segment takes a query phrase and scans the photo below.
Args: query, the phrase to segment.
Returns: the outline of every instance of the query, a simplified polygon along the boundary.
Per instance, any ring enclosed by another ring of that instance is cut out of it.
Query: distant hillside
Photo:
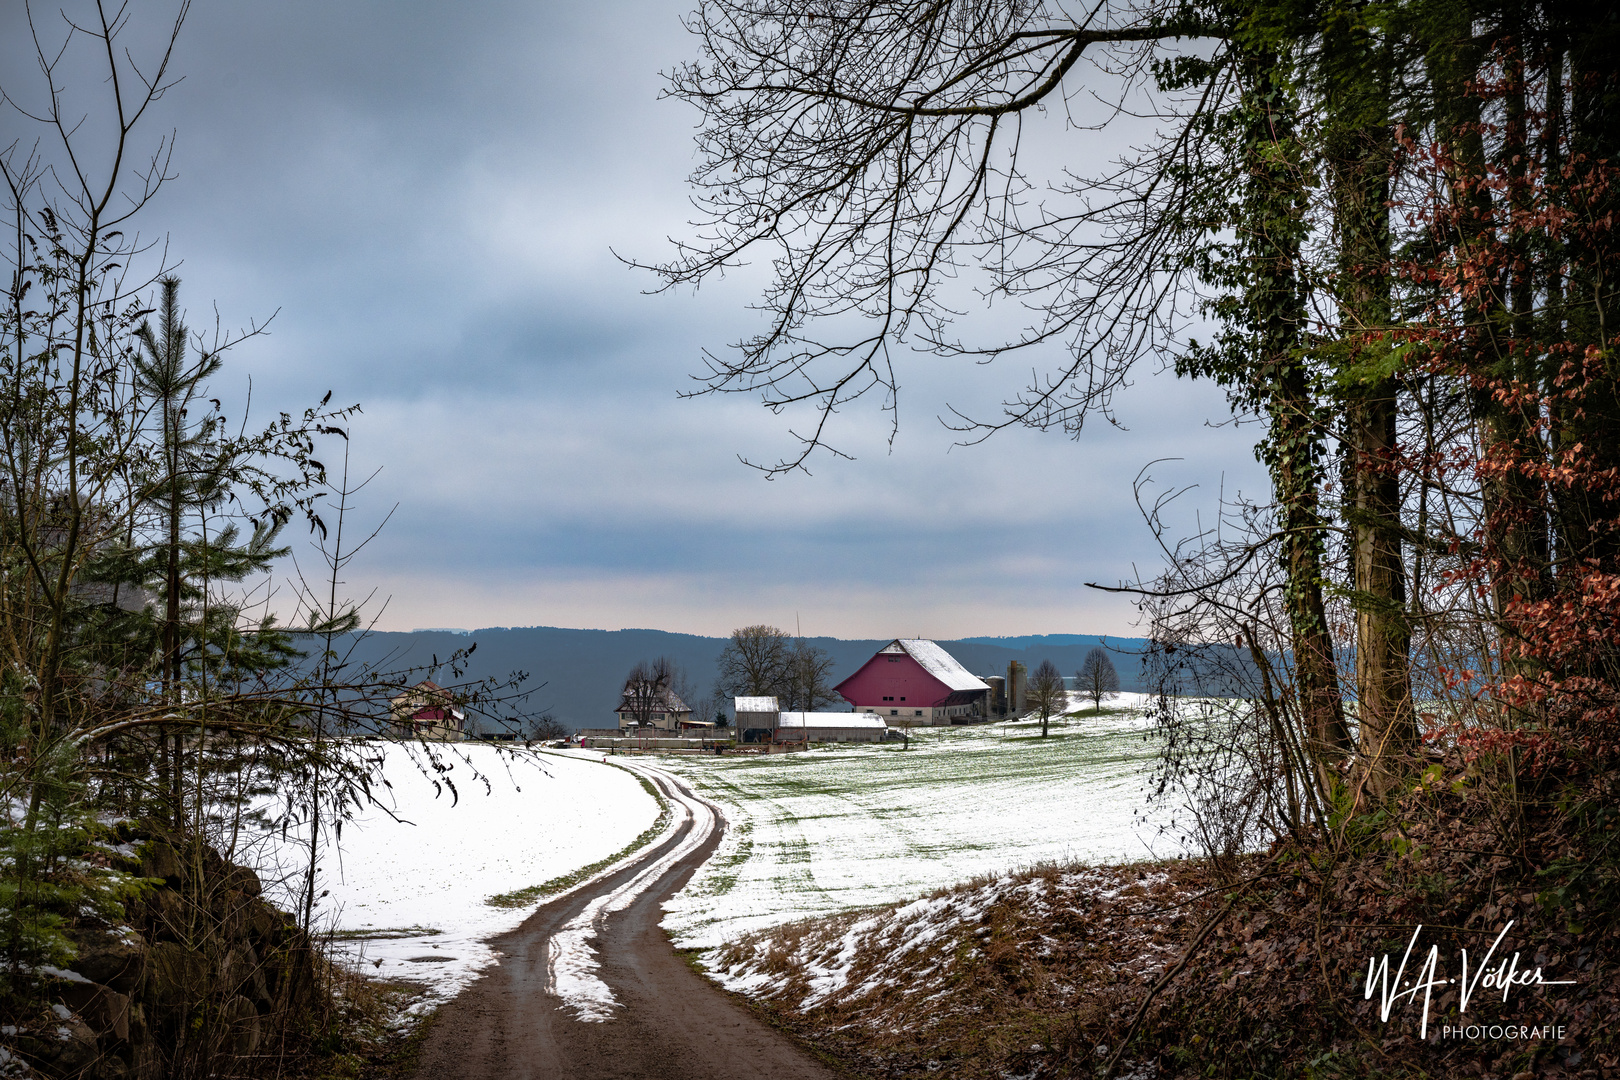
[[[717,659],[728,639],[643,629],[608,631],[542,627],[481,629],[476,631],[432,630],[369,633],[358,644],[355,658],[389,668],[428,664],[476,643],[468,668],[466,678],[505,677],[516,670],[529,673],[530,712],[550,712],[570,728],[612,726],[622,680],[636,661],[666,655],[685,670],[701,692],[713,684]],[[1139,689],[1139,663],[1129,654],[1142,647],[1142,639],[1120,639],[1083,635],[1048,635],[1022,638],[974,638],[939,643],[969,670],[981,676],[1004,674],[1010,661],[1019,660],[1032,670],[1042,659],[1051,659],[1066,676],[1074,674],[1087,650],[1100,643],[1116,651],[1114,661],[1124,690]],[[891,639],[853,640],[810,638],[834,659],[834,682],[847,677]],[[437,678],[449,682],[448,673]]]
[[[1054,634],[1050,635],[1031,635],[1011,637],[974,637],[961,639],[951,644],[980,644],[993,645],[1015,650],[1024,650],[1051,647],[1079,646],[1087,649],[1101,643],[1108,646],[1135,649],[1144,644],[1146,639],[1132,638],[1102,638],[1092,635]]]

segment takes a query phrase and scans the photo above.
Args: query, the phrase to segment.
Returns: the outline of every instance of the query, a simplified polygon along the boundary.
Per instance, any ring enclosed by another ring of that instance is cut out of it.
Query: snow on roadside
[[[419,771],[420,747],[390,742],[367,748],[383,755],[384,796],[397,821],[375,806],[344,826],[340,850],[328,854],[318,878],[319,925],[338,931],[340,950],[370,973],[428,983],[432,1000],[449,999],[498,957],[486,939],[519,926],[539,902],[515,909],[490,907],[488,897],[539,885],[579,870],[624,848],[656,821],[660,809],[635,775],[591,758],[515,751],[488,745],[462,744],[440,748],[458,792],[455,800]],[[266,854],[285,871],[300,864],[301,853],[289,842]],[[471,775],[475,769],[489,778],[488,789]]]

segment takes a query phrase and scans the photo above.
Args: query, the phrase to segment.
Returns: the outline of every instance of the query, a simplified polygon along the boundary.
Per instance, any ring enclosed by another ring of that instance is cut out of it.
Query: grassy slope
[[[1157,832],[1160,810],[1143,804],[1144,767],[1153,754],[1138,716],[1122,714],[1054,721],[1051,738],[1040,740],[1036,722],[917,731],[907,751],[896,746],[835,748],[795,754],[743,758],[661,759],[660,764],[683,773],[700,792],[722,804],[730,825],[722,849],[673,903],[666,927],[682,946],[716,945],[747,931],[801,917],[890,902],[1001,869],[1082,858],[1107,863],[1176,852]]]
[[[1236,899],[1188,965],[1153,1002],[1121,1068],[1122,1075],[1341,1078],[1482,1076],[1509,1079],[1620,1076],[1613,883],[1612,826],[1602,816],[1583,830],[1554,803],[1529,810],[1509,852],[1488,796],[1459,769],[1448,781],[1411,794],[1394,810],[1357,822],[1335,846],[1282,850],[1271,863],[1254,856],[1236,874],[1265,874],[1241,886],[1218,883],[1200,861],[1109,868],[1043,867],[936,892],[923,900],[799,922],[741,940],[711,958],[725,982],[750,994],[774,1020],[870,1076],[1055,1077],[1098,1075],[1158,976],[1180,958],[1204,923]],[[1463,1019],[1454,984],[1435,989],[1427,1042],[1418,1037],[1420,1005],[1398,1003],[1386,1024],[1363,991],[1369,957],[1394,950],[1394,965],[1417,923],[1426,926],[1423,946],[1438,945],[1441,977],[1460,976],[1458,949],[1470,948],[1475,961],[1510,920],[1509,951],[1521,951],[1520,966],[1575,985],[1477,994]],[[1441,1025],[1563,1026],[1563,1039],[1441,1039]],[[1590,860],[1585,871],[1563,869],[1572,856]]]

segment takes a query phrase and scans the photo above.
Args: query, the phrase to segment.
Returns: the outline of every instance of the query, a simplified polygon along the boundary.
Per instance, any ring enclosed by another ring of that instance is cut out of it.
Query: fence
[[[667,737],[630,737],[582,736],[580,746],[591,749],[620,751],[639,750],[712,751],[717,747],[729,750],[735,745],[730,739]]]

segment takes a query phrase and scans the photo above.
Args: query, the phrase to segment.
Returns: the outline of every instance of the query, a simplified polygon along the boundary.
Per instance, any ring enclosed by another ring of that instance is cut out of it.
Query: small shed
[[[779,713],[778,699],[774,696],[736,696],[734,700],[734,726],[738,742],[768,742],[772,740]]]
[[[787,743],[804,742],[882,742],[888,733],[888,726],[883,717],[871,712],[804,712],[787,711],[779,713],[774,741]]]

